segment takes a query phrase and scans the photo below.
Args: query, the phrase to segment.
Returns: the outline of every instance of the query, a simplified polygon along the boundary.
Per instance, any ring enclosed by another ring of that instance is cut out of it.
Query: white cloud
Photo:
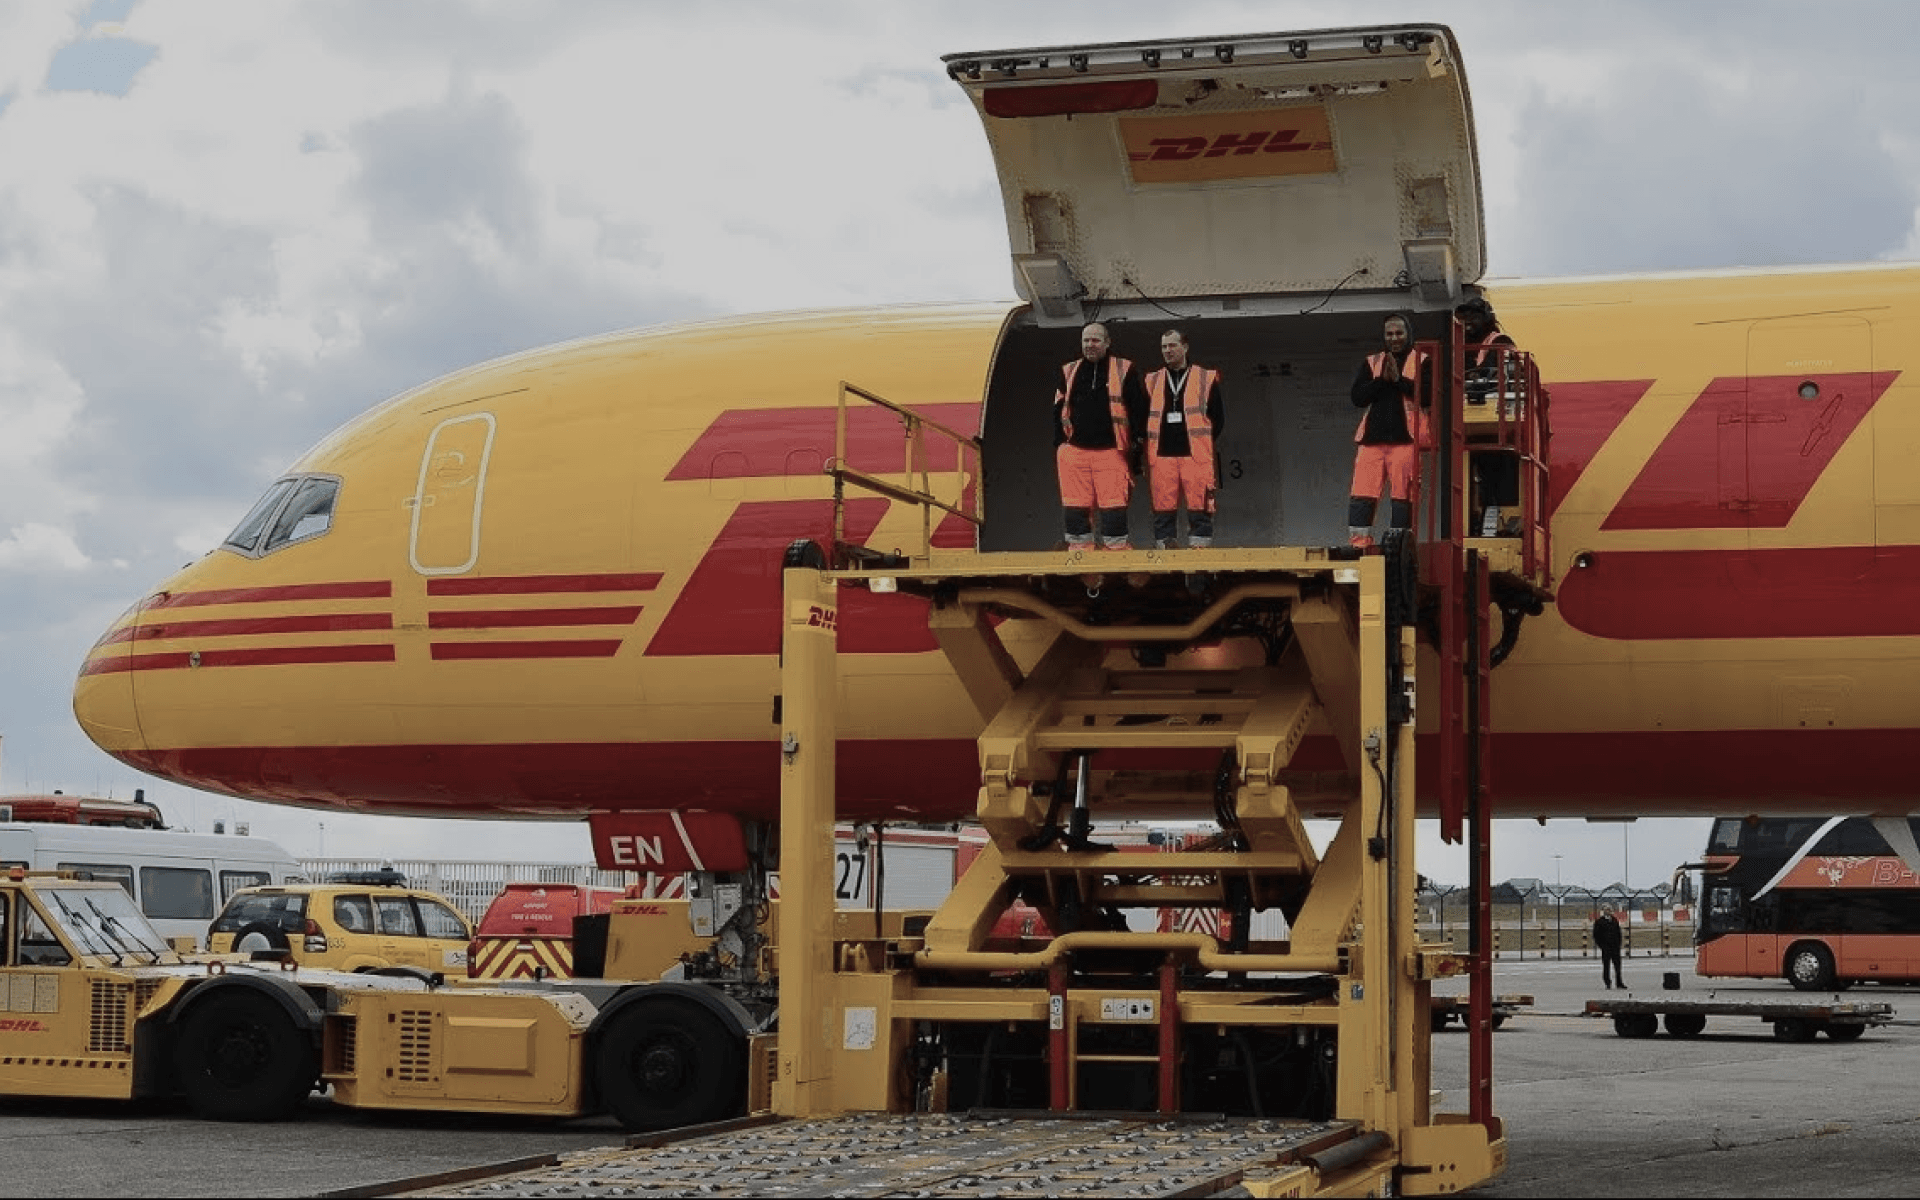
[[[200,522],[186,529],[174,536],[171,543],[176,550],[188,556],[189,561],[200,557],[217,548],[234,528],[234,521],[218,519]]]
[[[4,539],[0,539],[0,570],[31,572],[48,570],[73,571],[84,570],[92,562],[76,543],[70,532],[37,522],[30,522],[12,528]]]
[[[0,76],[0,96],[17,95],[37,89],[43,81],[55,50],[79,32],[77,23],[79,3],[58,4],[41,0],[0,0]]]

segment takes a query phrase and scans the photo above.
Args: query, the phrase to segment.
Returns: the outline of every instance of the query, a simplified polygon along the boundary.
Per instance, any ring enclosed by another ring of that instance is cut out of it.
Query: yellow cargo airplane
[[[1445,27],[1404,27],[950,56],[947,69],[980,110],[997,160],[1022,302],[805,313],[714,321],[594,337],[473,367],[398,396],[346,425],[292,465],[221,547],[162,583],[107,631],[81,668],[74,708],[90,737],[125,763],[189,786],[278,803],[414,815],[556,818],[611,811],[772,819],[778,809],[777,667],[781,553],[795,539],[830,539],[836,407],[844,379],[981,439],[980,530],[948,517],[932,537],[941,552],[1050,551],[1061,536],[1049,411],[1084,320],[1104,320],[1120,355],[1156,367],[1163,329],[1185,329],[1196,361],[1223,372],[1227,409],[1217,547],[1343,544],[1355,414],[1347,390],[1389,312],[1411,312],[1419,338],[1445,341],[1459,299],[1485,294],[1551,390],[1551,562],[1557,595],[1493,674],[1492,792],[1504,816],[1906,811],[1920,707],[1920,399],[1906,366],[1920,340],[1920,267],[1889,265],[1518,282],[1484,280],[1479,170],[1459,49]],[[840,610],[840,813],[850,819],[947,820],[973,812],[979,718],[928,631],[922,599],[849,589]],[[918,552],[922,510],[876,497],[848,501],[846,540]],[[852,415],[844,463],[896,479],[905,466],[899,420],[875,407]],[[1000,633],[1023,666],[1037,660],[1052,627],[1009,620]],[[1302,772],[1343,768],[1334,739],[1311,736],[1295,763]],[[1132,513],[1135,545],[1147,545],[1143,495]],[[1236,654],[1234,640],[1189,654]]]

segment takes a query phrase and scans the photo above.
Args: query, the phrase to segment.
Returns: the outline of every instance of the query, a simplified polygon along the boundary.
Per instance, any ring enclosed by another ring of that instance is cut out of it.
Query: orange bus
[[[1716,819],[1703,862],[1696,970],[1700,976],[1782,978],[1801,990],[1839,990],[1859,981],[1920,981],[1920,851],[1915,844],[1915,818],[1811,817]]]

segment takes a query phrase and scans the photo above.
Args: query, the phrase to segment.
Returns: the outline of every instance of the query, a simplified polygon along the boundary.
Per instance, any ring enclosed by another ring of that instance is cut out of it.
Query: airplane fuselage
[[[562,817],[628,809],[709,809],[768,819],[777,811],[779,556],[793,539],[830,537],[834,402],[843,379],[987,436],[986,504],[1002,547],[1056,528],[1058,507],[1037,470],[996,476],[992,456],[1044,410],[1078,330],[1025,330],[1013,305],[794,314],[641,330],[531,352],[456,373],[379,406],[328,437],[288,472],[337,490],[325,531],[213,552],[166,581],[106,633],[82,667],[74,707],[91,738],[126,763],[187,785],[266,801],[416,815]],[[1551,392],[1550,508],[1556,598],[1493,676],[1493,796],[1505,816],[1905,810],[1912,792],[1900,765],[1920,726],[1920,474],[1920,400],[1905,359],[1920,339],[1920,268],[1867,267],[1487,285],[1505,329],[1536,356]],[[1313,538],[1342,525],[1353,414],[1344,391],[1378,318],[1197,323],[1193,357],[1223,370],[1229,403],[1222,539]],[[922,601],[848,590],[841,612],[840,810],[852,819],[946,820],[973,812],[980,719],[927,630]],[[848,526],[866,544],[912,543],[920,511],[877,498],[849,503]],[[876,411],[852,424],[848,459],[899,471],[900,431]],[[1116,351],[1152,365],[1163,321],[1113,322]],[[1011,621],[1000,632],[1023,666],[1039,658],[1051,630]],[[1302,768],[1339,768],[1332,739],[1309,738]],[[938,542],[970,547],[972,531],[947,523]]]

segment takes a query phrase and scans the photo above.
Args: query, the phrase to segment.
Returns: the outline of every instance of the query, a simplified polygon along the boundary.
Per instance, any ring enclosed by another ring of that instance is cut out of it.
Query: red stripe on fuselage
[[[1572,568],[1559,583],[1556,606],[1568,625],[1592,636],[1624,640],[1920,636],[1920,545],[1719,551],[1594,551],[1589,566]]]
[[[334,632],[392,629],[393,623],[391,614],[317,614],[296,616],[241,618],[167,622],[124,627],[113,632],[99,644],[106,645],[137,640],[171,639],[189,637],[222,637],[311,632]]]
[[[428,613],[429,629],[466,629],[611,625],[631,624],[642,611],[642,606],[628,606],[561,609],[460,610],[435,610]]]
[[[1628,414],[1652,386],[1653,380],[1555,383],[1548,385],[1551,403],[1551,429],[1548,513],[1554,513],[1592,460]]]
[[[152,597],[142,606],[146,609],[304,600],[357,599],[386,598],[391,597],[392,587],[390,580],[282,585],[163,594]]]
[[[613,657],[622,643],[617,640],[531,641],[527,642],[431,642],[431,657],[436,660],[597,658]]]
[[[89,675],[136,671],[255,666],[385,662],[395,662],[395,647],[389,644],[349,645],[198,650],[198,664],[193,661],[193,652],[167,652],[121,656],[92,660],[85,664],[80,674]]]
[[[828,406],[725,411],[700,435],[666,477],[669,481],[820,475],[835,451],[837,409]],[[848,410],[847,466],[869,473],[896,473],[906,470],[906,441],[899,415],[861,402]],[[916,406],[922,415],[969,436],[977,432],[980,409],[978,403],[948,403]],[[954,444],[942,434],[926,433],[927,469],[938,472],[954,470]]]
[[[1604,530],[1785,528],[1835,454],[1888,389],[1897,373],[1864,373],[1715,379],[1678,420],[1603,523]],[[1798,389],[1808,381],[1820,388],[1813,400],[1802,399]],[[1556,404],[1555,441],[1559,435]]]
[[[735,740],[713,742],[241,747],[114,752],[124,763],[188,786],[285,803],[407,815],[577,817],[588,811],[682,809],[730,812],[754,819],[778,818],[781,759],[777,741]],[[1491,751],[1498,770],[1495,815],[1699,815],[1719,811],[1750,813],[1849,813],[1911,803],[1911,729],[1810,729],[1494,734]],[[842,740],[836,749],[837,812],[842,818],[938,821],[970,818],[977,802],[979,767],[975,740],[955,739]],[[1338,751],[1329,737],[1306,738],[1294,764],[1305,771],[1338,765]],[[1423,811],[1433,811],[1434,735],[1420,736],[1418,750]],[[1212,771],[1217,754],[1159,752],[1153,766]],[[1121,755],[1101,755],[1099,769],[1121,765]]]
[[[740,503],[695,569],[646,650],[649,657],[772,655],[780,653],[782,582],[780,564],[786,548],[797,538],[831,539],[833,507],[831,500],[791,500]],[[938,649],[926,625],[926,601],[904,594],[878,595],[863,588],[844,588],[839,593],[839,650],[844,653],[919,653]],[[845,537],[853,543],[864,543],[876,528],[890,501],[858,498],[845,503]]]
[[[486,577],[433,578],[427,581],[427,595],[432,596],[451,596],[630,591],[650,591],[657,587],[662,577],[660,572],[635,573],[545,575]]]

